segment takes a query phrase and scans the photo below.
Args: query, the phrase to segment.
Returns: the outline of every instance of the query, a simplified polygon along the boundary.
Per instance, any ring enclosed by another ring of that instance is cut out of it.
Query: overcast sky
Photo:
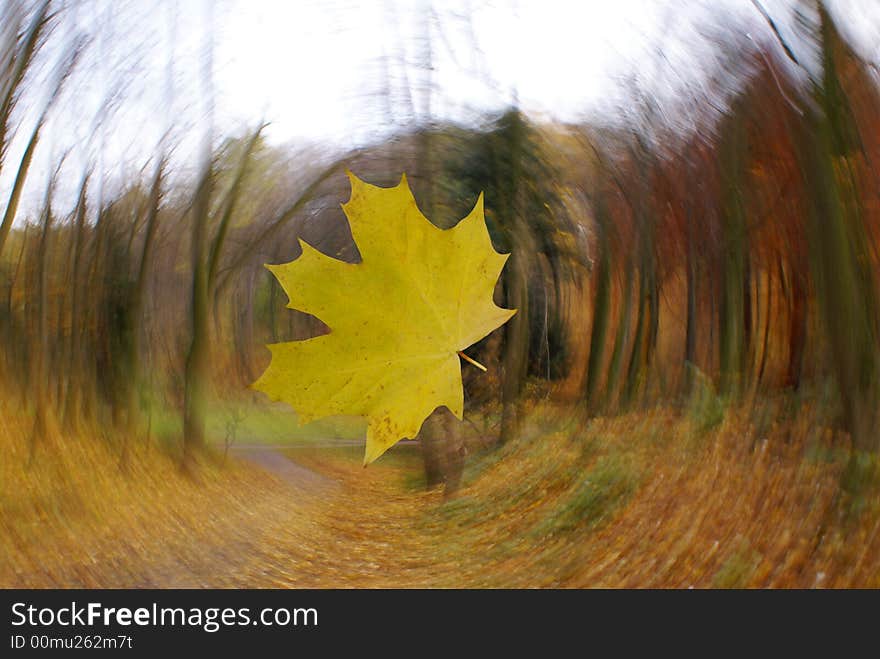
[[[432,60],[430,117],[465,122],[515,102],[534,115],[570,121],[586,117],[612,118],[625,111],[633,86],[658,99],[700,94],[703,73],[712,68],[716,41],[734,32],[766,40],[770,31],[750,0],[518,0],[429,2],[425,0],[67,0],[67,14],[53,35],[47,58],[63,55],[76,33],[92,35],[88,49],[54,113],[27,196],[38,199],[51,162],[68,153],[67,168],[73,173],[100,159],[108,181],[142,165],[154,153],[160,137],[171,127],[180,158],[189,162],[209,119],[215,136],[241,132],[262,120],[271,122],[266,134],[272,142],[324,142],[340,148],[375,139],[424,119],[425,35],[429,28]],[[880,61],[880,3],[876,0],[836,0],[828,2],[864,57]],[[799,46],[791,7],[798,0],[762,0],[786,37]],[[213,113],[208,113],[203,72],[210,63]],[[119,91],[112,115],[105,110],[110,89]],[[16,157],[26,128],[9,153]],[[6,168],[0,189],[7,190],[10,167]],[[22,111],[22,126],[33,119]]]

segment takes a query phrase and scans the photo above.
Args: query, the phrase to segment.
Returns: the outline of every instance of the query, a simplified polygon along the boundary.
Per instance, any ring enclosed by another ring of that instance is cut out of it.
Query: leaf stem
[[[487,372],[488,369],[483,365],[467,355],[462,351],[458,351],[458,355],[463,359],[484,372]]]

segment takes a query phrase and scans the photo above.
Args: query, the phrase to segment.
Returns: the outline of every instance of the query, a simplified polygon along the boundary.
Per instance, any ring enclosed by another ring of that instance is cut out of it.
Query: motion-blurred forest
[[[77,173],[59,153],[48,172],[38,171],[36,155],[49,148],[43,131],[95,38],[68,20],[77,3],[19,1],[0,6],[0,170],[9,181],[0,228],[0,444],[0,583],[7,586],[252,585],[387,586],[880,586],[880,91],[877,66],[858,53],[823,0],[792,3],[798,33],[784,33],[761,3],[749,2],[764,29],[760,37],[716,26],[716,47],[701,97],[680,99],[681,116],[634,88],[624,122],[563,122],[534,116],[514,104],[467,125],[432,119],[432,60],[444,39],[429,4],[407,102],[421,117],[380,140],[340,153],[277,146],[257,123],[237,135],[205,131],[188,167],[172,166],[176,143],[167,138],[119,190],[100,181],[114,163],[89,159]],[[393,186],[405,172],[423,213],[441,227],[453,226],[484,193],[487,222],[496,250],[511,254],[496,290],[496,302],[520,313],[467,352],[490,369],[485,374],[463,362],[465,422],[434,412],[413,445],[406,441],[365,471],[355,467],[364,427],[355,419],[329,419],[298,428],[293,412],[248,388],[269,363],[268,343],[308,338],[328,330],[318,319],[287,309],[285,294],[263,264],[289,262],[299,254],[298,237],[324,253],[355,263],[359,258],[340,205],[350,195],[345,169],[374,185]],[[47,76],[39,57],[72,42]],[[26,188],[39,189],[42,201],[30,208],[23,201]]]

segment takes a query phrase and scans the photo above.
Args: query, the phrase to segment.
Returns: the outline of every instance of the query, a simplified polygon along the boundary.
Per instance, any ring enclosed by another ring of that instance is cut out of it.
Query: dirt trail
[[[283,482],[295,488],[308,490],[313,492],[320,488],[326,489],[328,488],[339,489],[339,483],[313,470],[299,464],[282,452],[287,447],[280,447],[253,445],[231,447],[230,454],[260,467],[275,476]]]
[[[230,448],[230,457],[244,460],[266,471],[291,490],[286,499],[269,501],[256,500],[250,513],[237,515],[233,518],[211,518],[205,521],[213,528],[204,540],[196,541],[183,552],[163,559],[156,564],[145,564],[140,588],[187,588],[210,587],[239,581],[241,573],[252,571],[254,557],[261,555],[271,529],[283,524],[292,517],[306,517],[318,500],[340,489],[340,483],[299,464],[285,455],[279,447],[250,445]]]

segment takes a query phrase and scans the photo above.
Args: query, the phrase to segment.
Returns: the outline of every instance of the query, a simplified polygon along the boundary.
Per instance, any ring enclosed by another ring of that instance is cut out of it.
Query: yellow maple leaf
[[[272,398],[292,405],[302,423],[330,415],[359,415],[368,419],[364,465],[369,464],[402,438],[415,438],[426,416],[443,404],[461,420],[464,407],[459,353],[507,321],[516,311],[497,307],[492,300],[495,284],[508,256],[494,251],[484,220],[482,194],[470,214],[449,230],[439,229],[420,212],[404,176],[395,188],[381,188],[365,183],[349,172],[352,191],[350,200],[342,206],[363,261],[353,264],[328,257],[301,240],[302,255],[290,263],[267,267],[277,277],[289,299],[288,307],[317,316],[332,330],[328,334],[304,340],[269,345],[273,358],[267,370],[252,386]]]

